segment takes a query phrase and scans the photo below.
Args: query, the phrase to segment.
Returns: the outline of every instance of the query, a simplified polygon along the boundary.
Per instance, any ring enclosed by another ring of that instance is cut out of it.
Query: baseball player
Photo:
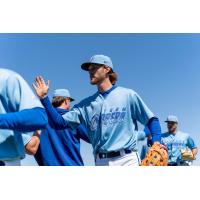
[[[198,151],[197,147],[194,141],[188,133],[184,133],[178,130],[178,120],[177,116],[169,115],[166,120],[167,126],[169,131],[162,134],[161,135],[161,143],[167,147],[168,151],[169,158],[168,162],[168,166],[187,166],[191,165],[193,160],[195,160],[196,154],[197,156]],[[151,133],[148,127],[145,127],[145,133],[147,134]]]
[[[46,111],[53,119],[58,128],[63,128],[67,126],[71,127],[73,129],[82,124],[87,128],[90,141],[93,147],[93,151],[95,158],[95,166],[138,166],[140,162],[137,151],[137,138],[136,134],[137,130],[137,121],[148,126],[152,133],[153,142],[160,141],[160,136],[161,130],[159,121],[146,105],[138,94],[133,90],[122,87],[116,85],[117,79],[117,75],[114,71],[113,65],[111,60],[108,56],[102,55],[93,55],[89,61],[81,65],[82,69],[89,72],[90,79],[90,83],[97,86],[98,91],[93,95],[83,100],[67,113],[63,115],[58,114],[56,110],[52,106],[47,96],[49,85],[49,80],[47,85],[41,76],[36,77],[35,82],[33,86],[42,103],[46,109]]]
[[[85,128],[81,124],[77,129],[73,130],[67,127],[63,130],[58,130],[54,129],[54,124],[50,117],[49,122],[46,128],[42,132],[40,138],[40,144],[37,153],[35,154],[35,158],[39,166],[83,166],[84,164],[80,152],[80,138],[89,143],[89,139]],[[70,96],[69,90],[65,89],[56,89],[53,94],[52,105],[56,108],[57,112],[63,115],[70,110],[70,103],[75,100]]]
[[[27,147],[26,151],[31,151],[35,143],[35,137],[31,138],[32,133],[27,133],[30,131],[41,129],[45,127],[47,123],[47,118],[46,113],[37,97],[34,94],[24,79],[17,73],[7,69],[0,68],[0,159],[2,165],[20,165],[20,160],[25,157],[25,150],[24,146]]]
[[[194,141],[188,133],[185,133],[178,130],[178,118],[175,116],[171,115],[169,116],[168,116],[165,122],[167,123],[168,131],[168,132],[162,134],[161,140],[164,145],[167,146],[169,154],[169,166],[187,166],[191,164],[192,160],[194,160],[197,154],[198,150],[196,145]],[[183,152],[188,149],[192,154],[192,158],[187,159],[189,160],[183,158],[184,153],[182,156],[181,152]]]

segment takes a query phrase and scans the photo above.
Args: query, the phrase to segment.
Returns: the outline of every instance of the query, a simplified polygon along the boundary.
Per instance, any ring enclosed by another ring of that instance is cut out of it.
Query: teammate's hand
[[[38,97],[42,99],[48,94],[49,87],[50,85],[50,81],[48,80],[46,84],[42,76],[37,76],[35,79],[34,83],[32,85]]]
[[[41,133],[41,130],[36,130],[33,135],[34,136],[40,137]]]

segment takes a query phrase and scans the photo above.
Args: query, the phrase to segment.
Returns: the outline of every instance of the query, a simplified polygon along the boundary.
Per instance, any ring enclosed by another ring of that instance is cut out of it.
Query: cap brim
[[[70,97],[71,98],[69,98],[71,102],[76,100],[74,99]]]
[[[87,62],[88,63],[83,63],[81,66],[82,69],[86,71],[88,71],[88,69],[91,63]]]
[[[165,121],[165,123],[171,122],[172,123],[177,123],[179,122],[171,121]]]

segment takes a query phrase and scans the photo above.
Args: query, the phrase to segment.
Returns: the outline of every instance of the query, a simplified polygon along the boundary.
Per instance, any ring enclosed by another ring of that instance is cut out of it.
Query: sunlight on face
[[[90,77],[90,83],[93,85],[97,85],[105,80],[106,77],[107,79],[107,71],[104,65],[99,65],[93,64],[91,65],[90,65],[88,69]]]

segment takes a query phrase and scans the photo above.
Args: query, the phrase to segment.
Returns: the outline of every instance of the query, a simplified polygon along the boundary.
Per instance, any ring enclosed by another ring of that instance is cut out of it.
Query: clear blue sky
[[[96,91],[95,87],[89,84],[88,74],[80,69],[80,64],[87,60],[94,54],[104,54],[110,56],[113,61],[115,71],[119,74],[119,85],[131,88],[138,92],[143,99],[150,108],[160,119],[163,132],[166,128],[164,121],[167,115],[174,114],[178,116],[180,123],[180,130],[190,133],[199,147],[200,143],[199,137],[200,127],[199,118],[200,110],[200,94],[199,90],[200,80],[199,76],[200,72],[200,34],[0,34],[0,67],[8,68],[20,73],[30,85],[33,81],[35,76],[39,74],[52,81],[50,95],[55,88],[68,88],[75,99],[78,101]],[[86,165],[90,165],[93,163],[92,148],[84,143],[82,143],[81,151]],[[32,157],[27,157],[22,163],[26,165],[32,165],[35,163]],[[200,165],[200,155],[195,163]]]

